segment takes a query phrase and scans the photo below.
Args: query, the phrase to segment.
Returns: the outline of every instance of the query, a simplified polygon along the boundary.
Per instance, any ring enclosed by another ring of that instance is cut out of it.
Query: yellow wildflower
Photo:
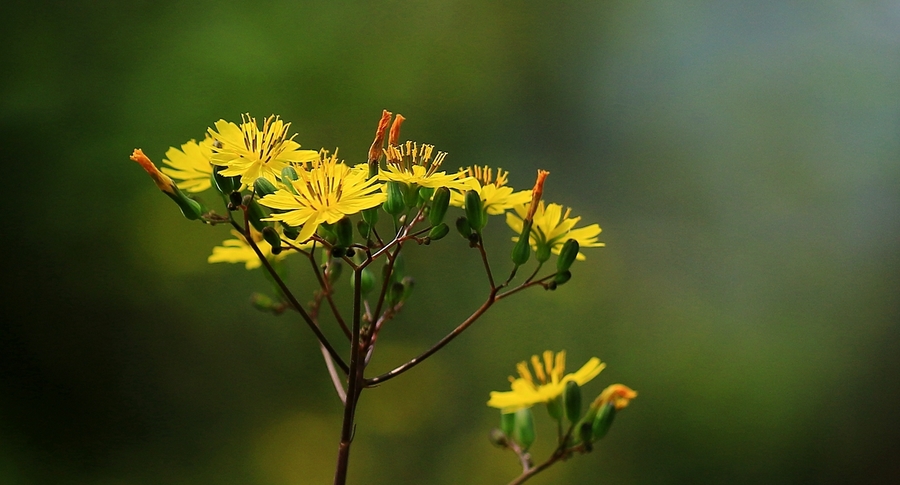
[[[499,168],[496,171],[496,179],[492,169],[487,166],[481,167],[475,166],[460,170],[461,178],[467,176],[468,186],[465,190],[474,190],[479,193],[485,211],[490,215],[500,215],[517,205],[524,204],[531,200],[531,190],[526,190],[515,192],[513,188],[506,185],[508,173]],[[453,206],[464,208],[465,204],[465,195],[460,192],[451,192],[451,202]]]
[[[212,253],[208,258],[209,263],[225,262],[230,263],[244,263],[247,270],[251,270],[260,267],[262,263],[256,253],[241,233],[235,230],[230,230],[235,238],[225,240],[221,246],[214,247]],[[264,256],[269,259],[282,260],[289,252],[283,251],[277,255],[273,255],[271,245],[264,241],[263,235],[251,226],[251,236]]]
[[[284,168],[293,163],[304,163],[319,158],[318,152],[313,150],[300,150],[300,145],[292,140],[297,135],[287,136],[290,123],[285,123],[274,115],[267,117],[260,131],[256,119],[244,114],[240,127],[233,123],[222,120],[217,121],[214,128],[209,128],[208,132],[215,140],[213,144],[212,164],[227,167],[219,173],[225,176],[241,176],[241,183],[248,186],[252,185],[257,178],[264,177],[274,182]]]
[[[511,391],[501,392],[491,392],[488,406],[500,408],[502,413],[510,413],[522,408],[527,408],[539,403],[546,403],[560,396],[564,391],[567,382],[574,381],[580,386],[588,382],[598,375],[605,367],[598,358],[593,357],[576,372],[564,375],[565,369],[565,351],[561,351],[554,356],[553,352],[548,350],[543,353],[543,363],[536,355],[531,357],[531,362],[535,377],[530,372],[526,362],[520,362],[517,366],[518,378],[510,377],[511,385]]]
[[[212,166],[210,162],[212,155],[212,148],[213,140],[209,136],[198,144],[194,139],[182,145],[180,150],[174,147],[170,147],[165,156],[163,163],[170,166],[161,168],[162,172],[177,180],[176,185],[181,189],[190,192],[201,192],[211,187]]]
[[[532,229],[530,235],[530,244],[536,251],[539,246],[549,246],[552,252],[558,255],[564,243],[569,239],[577,240],[581,248],[592,247],[602,247],[606,244],[596,241],[601,229],[597,223],[582,228],[572,229],[580,221],[580,217],[570,218],[571,208],[566,208],[565,213],[562,212],[563,206],[551,203],[545,206],[544,201],[540,201],[534,212]],[[514,207],[515,213],[507,212],[506,221],[510,228],[517,233],[521,233],[523,229],[523,219],[528,216],[529,204],[522,204]],[[577,260],[584,260],[585,256],[580,251],[577,256]],[[518,241],[518,237],[514,237],[512,241]]]
[[[261,204],[284,212],[273,212],[268,220],[279,221],[290,226],[303,226],[297,240],[301,242],[308,240],[322,223],[335,223],[344,217],[381,204],[386,198],[385,194],[380,192],[375,178],[367,180],[367,165],[362,164],[352,168],[338,161],[336,153],[330,156],[323,150],[321,158],[317,158],[309,169],[299,168],[297,172],[300,179],[293,181],[284,181],[291,183],[296,194],[286,188],[282,188],[260,200]]]
[[[384,152],[386,156],[386,170],[381,171],[378,178],[384,181],[392,181],[413,184],[422,187],[438,188],[442,186],[458,190],[467,190],[467,182],[459,173],[450,175],[437,171],[440,167],[447,154],[439,151],[435,153],[433,145],[424,144],[419,145],[411,140],[402,145],[389,145]]]

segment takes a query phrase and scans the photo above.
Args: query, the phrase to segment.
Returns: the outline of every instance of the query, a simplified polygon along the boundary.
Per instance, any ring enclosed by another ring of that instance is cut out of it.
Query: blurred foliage
[[[626,382],[642,393],[591,456],[552,468],[532,483],[889,483],[898,481],[898,312],[900,217],[900,10],[894,2],[874,0],[845,5],[839,2],[369,2],[6,2],[1,6],[0,149],[8,182],[4,239],[5,316],[0,324],[0,482],[23,484],[294,484],[329,483],[338,442],[339,408],[312,337],[294,318],[262,316],[243,303],[252,291],[268,287],[260,272],[204,263],[211,246],[227,238],[227,230],[186,222],[130,160],[131,148],[142,147],[158,164],[167,148],[201,136],[216,119],[276,113],[292,123],[304,148],[337,148],[349,162],[362,161],[382,107],[407,116],[403,134],[450,152],[446,166],[489,164],[511,170],[511,185],[527,189],[538,167],[550,170],[545,197],[602,226],[606,248],[591,251],[564,288],[500,303],[481,321],[427,364],[363,396],[350,476],[352,483],[504,483],[517,473],[515,459],[489,446],[486,435],[498,416],[484,405],[490,390],[502,389],[516,362],[545,349],[567,349],[573,363],[596,354],[610,364],[588,396],[610,382]],[[424,349],[478,305],[485,290],[474,255],[459,238],[447,238],[447,259],[409,258],[417,278],[417,296],[385,333],[374,364],[388,369]],[[494,249],[510,237],[498,218],[486,229]],[[547,454],[552,431],[539,429],[537,455]]]

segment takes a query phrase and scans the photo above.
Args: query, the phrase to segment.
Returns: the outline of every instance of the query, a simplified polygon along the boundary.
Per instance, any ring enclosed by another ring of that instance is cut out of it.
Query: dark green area
[[[446,167],[483,163],[511,170],[511,185],[529,189],[538,167],[551,171],[544,196],[603,226],[604,249],[584,249],[589,260],[572,265],[573,279],[554,293],[534,292],[498,304],[481,322],[429,362],[363,396],[350,471],[351,483],[505,483],[517,473],[516,459],[490,446],[486,435],[498,416],[484,405],[490,391],[504,389],[516,362],[547,349],[568,349],[570,371],[595,354],[610,366],[583,390],[587,401],[609,383],[624,382],[641,393],[590,455],[556,466],[532,483],[893,483],[899,481],[900,423],[897,419],[900,321],[900,11],[893,2],[538,2],[489,4],[485,2],[76,2],[0,6],[0,153],[5,175],[4,316],[0,325],[0,482],[22,484],[329,484],[341,420],[313,335],[295,317],[270,317],[251,309],[249,294],[269,287],[259,271],[204,262],[212,246],[229,237],[227,229],[187,221],[127,156],[138,146],[159,164],[167,148],[198,137],[216,120],[277,113],[290,122],[304,148],[336,148],[348,162],[363,161],[383,107],[406,116],[403,135],[449,152]],[[416,292],[401,318],[390,324],[376,355],[376,370],[391,368],[426,348],[481,304],[486,287],[477,256],[454,231],[443,240],[409,253],[406,268],[417,277]],[[495,216],[483,230],[495,260],[507,262],[512,232]],[[544,411],[538,410],[537,456],[548,453],[551,433]],[[305,265],[291,268],[295,283],[305,275]]]

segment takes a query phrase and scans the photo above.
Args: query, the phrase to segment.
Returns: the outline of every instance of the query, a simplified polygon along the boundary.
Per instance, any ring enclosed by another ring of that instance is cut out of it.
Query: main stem
[[[353,303],[353,314],[351,336],[351,351],[348,380],[347,398],[345,404],[338,455],[334,480],[334,485],[346,485],[350,449],[354,430],[354,418],[356,405],[362,388],[362,379],[364,367],[360,335],[361,317],[361,284],[356,284],[354,288]],[[364,267],[358,267],[354,269],[355,281],[361,281],[361,273]]]

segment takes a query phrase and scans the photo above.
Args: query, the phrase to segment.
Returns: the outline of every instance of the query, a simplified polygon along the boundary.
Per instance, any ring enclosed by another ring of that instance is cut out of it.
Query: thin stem
[[[560,460],[565,458],[570,454],[574,452],[583,450],[583,445],[579,445],[566,449],[558,449],[544,462],[535,467],[527,469],[518,477],[507,484],[509,485],[520,485],[538,473],[548,468]]]
[[[554,278],[556,274],[555,273],[533,281],[525,282],[514,288],[508,291],[499,294],[496,298],[498,300],[505,298],[522,290],[526,288],[539,285],[544,287],[544,282]]]
[[[488,278],[490,286],[492,292],[496,292],[497,287],[495,285],[494,279],[485,248],[483,239],[479,233],[478,235],[478,246]]]
[[[319,270],[318,266],[315,261],[314,252],[307,254],[310,261],[313,271],[317,278],[322,289],[323,294],[328,302],[334,316],[339,325],[349,340],[351,337],[351,333],[343,319],[332,297],[333,292],[330,283],[323,276]]]
[[[327,368],[336,392],[343,405],[346,406],[347,397],[341,381],[340,377],[337,373],[333,360],[324,347],[320,343],[320,349]]]
[[[364,383],[366,387],[371,387],[387,381],[407,371],[420,363],[442,348],[464,331],[491,307],[497,299],[496,296],[496,289],[492,289],[486,301],[471,315],[463,322],[429,349],[418,356],[390,371],[386,373],[370,379],[365,379]]]
[[[361,318],[361,283],[354,286],[350,367],[349,371],[347,397],[345,402],[338,456],[334,481],[334,485],[345,485],[349,463],[349,455],[353,434],[355,409],[362,387],[364,364],[361,360],[361,340],[360,336]],[[358,267],[354,269],[355,281],[360,281],[362,268]]]
[[[252,236],[249,224],[249,219],[246,206],[241,206],[244,213],[244,228],[241,228],[234,220],[232,223],[238,231],[242,232],[245,239],[257,255],[266,269],[276,282],[284,295],[301,316],[316,336],[320,343],[326,348],[328,352],[337,364],[345,373],[349,373],[349,368],[332,346],[325,336],[311,318],[274,269],[271,264],[261,251]]]

